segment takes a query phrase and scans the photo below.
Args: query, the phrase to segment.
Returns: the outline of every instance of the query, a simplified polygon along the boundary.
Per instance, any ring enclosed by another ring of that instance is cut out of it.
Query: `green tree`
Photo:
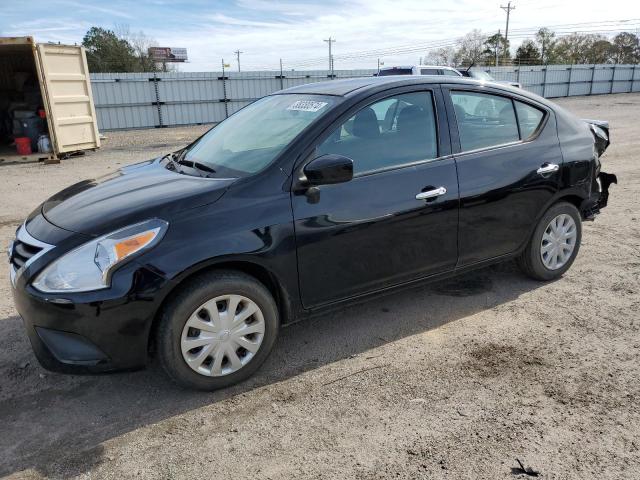
[[[87,51],[87,59],[90,72],[129,72],[134,70],[135,58],[133,49],[127,41],[119,38],[113,31],[104,29],[99,27],[91,27],[84,36],[82,43]]]
[[[556,43],[555,36],[554,32],[547,28],[542,28],[538,30],[535,36],[535,42],[540,52],[541,62],[544,64],[550,63],[554,57],[554,48]]]
[[[612,50],[615,63],[637,63],[640,59],[640,41],[637,35],[627,32],[623,32],[616,35],[613,40],[613,46]]]
[[[483,53],[484,59],[487,65],[496,65],[496,56],[499,60],[510,59],[509,43],[501,33],[497,33],[487,38],[484,43],[484,49]]]
[[[602,39],[595,40],[588,49],[587,54],[588,58],[587,63],[599,64],[612,62],[615,56],[614,47],[612,43],[605,38],[600,38]]]
[[[126,26],[119,27],[120,33],[98,27],[91,27],[84,36],[82,43],[86,49],[88,65],[91,72],[134,72],[157,71],[157,65],[149,56],[147,51],[152,42],[141,32],[137,34],[131,34]]]
[[[594,48],[596,43],[606,39],[600,35],[572,33],[573,34],[560,38],[554,48],[555,63],[577,64],[592,63]]]
[[[515,60],[518,65],[524,64],[525,65],[537,65],[541,63],[541,54],[533,40],[525,40],[518,48],[516,52]]]

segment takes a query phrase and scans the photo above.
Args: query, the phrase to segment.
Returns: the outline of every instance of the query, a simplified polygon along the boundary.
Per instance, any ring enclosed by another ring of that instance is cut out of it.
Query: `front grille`
[[[18,230],[14,241],[9,250],[10,274],[11,283],[15,286],[18,278],[22,271],[38,258],[54,248],[54,246],[41,241],[31,236],[25,227],[24,223]]]
[[[17,270],[18,270],[27,263],[30,258],[39,253],[44,249],[38,246],[29,244],[22,240],[16,238],[16,240],[14,241],[12,253],[10,260],[11,265]]]

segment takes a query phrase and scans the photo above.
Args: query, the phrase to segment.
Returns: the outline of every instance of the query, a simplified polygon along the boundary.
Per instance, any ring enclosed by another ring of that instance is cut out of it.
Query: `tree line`
[[[129,72],[149,72],[158,71],[160,66],[148,55],[148,48],[155,45],[155,41],[151,39],[141,32],[133,34],[126,25],[116,26],[116,31],[97,27],[91,27],[84,36],[82,43],[86,50],[89,71],[94,73]]]
[[[540,28],[533,38],[525,39],[512,55],[509,41],[500,32],[489,36],[476,29],[459,38],[454,46],[444,47],[430,51],[421,61],[426,64],[450,65],[455,66],[482,65],[492,66],[499,65],[583,64],[634,64],[640,62],[640,39],[636,34],[628,32],[620,32],[611,39],[601,34],[575,33],[559,37],[548,28]]]

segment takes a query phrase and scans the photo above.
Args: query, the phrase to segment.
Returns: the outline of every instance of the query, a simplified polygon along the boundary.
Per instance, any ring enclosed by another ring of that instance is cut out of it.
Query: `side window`
[[[338,154],[351,158],[354,162],[354,175],[423,160],[437,158],[437,146],[436,123],[432,93],[428,92],[416,92],[394,96],[381,100],[363,108],[334,131],[317,149],[317,155],[330,154]]]
[[[456,117],[462,150],[465,151],[489,147],[519,141],[518,127],[512,101],[508,98],[483,93],[452,91],[451,95]]]
[[[452,70],[447,69],[443,69],[443,75],[447,76],[451,76],[458,77],[461,76],[456,72]]]
[[[516,108],[521,135],[523,140],[527,140],[533,135],[540,125],[544,117],[544,112],[534,107],[515,100]]]
[[[421,75],[439,75],[440,73],[438,69],[429,69],[431,68],[423,69],[425,68],[421,69]]]

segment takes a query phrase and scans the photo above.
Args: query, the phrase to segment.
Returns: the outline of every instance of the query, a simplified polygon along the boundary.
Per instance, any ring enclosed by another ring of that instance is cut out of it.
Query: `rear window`
[[[542,122],[544,115],[542,111],[534,107],[515,100],[516,109],[522,140],[526,140],[533,136]]]
[[[380,70],[378,76],[403,75],[411,75],[412,73],[412,69],[410,68],[393,68],[391,69]]]
[[[489,94],[459,91],[450,93],[453,104],[458,127],[461,146],[463,151],[467,151],[501,145],[520,140],[515,113],[512,102],[509,98]]]

